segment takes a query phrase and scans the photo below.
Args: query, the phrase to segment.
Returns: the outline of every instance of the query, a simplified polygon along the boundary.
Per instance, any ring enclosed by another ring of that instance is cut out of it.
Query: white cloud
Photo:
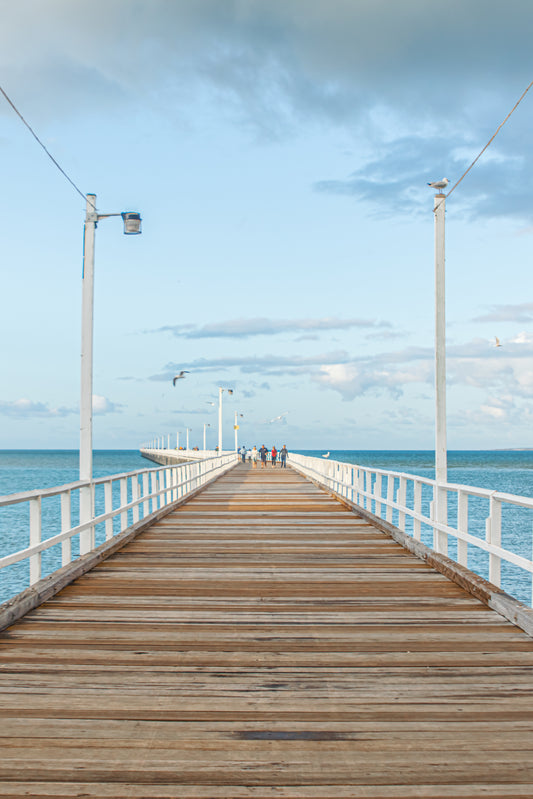
[[[247,338],[255,336],[268,336],[286,333],[294,333],[303,332],[312,333],[318,331],[343,330],[354,328],[386,328],[391,327],[390,323],[372,319],[357,318],[347,319],[340,319],[332,317],[317,319],[277,319],[261,318],[228,320],[224,322],[210,323],[199,327],[189,324],[170,326],[165,326],[153,332],[170,332],[177,337],[192,339],[215,338]],[[305,337],[301,336],[299,341]]]
[[[427,382],[432,379],[432,371],[430,367],[422,364],[406,369],[401,370],[394,367],[389,369],[379,368],[374,368],[371,363],[363,364],[350,363],[346,364],[323,365],[319,373],[313,374],[313,380],[325,387],[334,389],[340,393],[345,400],[350,400],[371,392],[387,391],[394,399],[398,399],[403,393],[404,388],[408,383]]]
[[[488,313],[476,317],[471,321],[480,322],[498,322],[528,323],[533,321],[533,302],[527,302],[529,303],[511,304],[493,305]]]
[[[93,415],[105,415],[111,413],[121,413],[124,406],[113,402],[101,395],[93,395]]]
[[[77,412],[77,409],[63,407],[51,408],[45,403],[33,401],[27,398],[22,398],[12,401],[0,401],[0,415],[25,418],[36,417],[63,417]]]

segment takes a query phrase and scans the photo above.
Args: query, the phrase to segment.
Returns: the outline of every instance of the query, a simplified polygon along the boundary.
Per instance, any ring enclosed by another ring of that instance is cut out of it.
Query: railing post
[[[458,498],[457,523],[457,531],[468,533],[468,494],[463,491],[458,491]],[[467,542],[457,538],[457,561],[462,566],[467,567],[468,561],[468,546]]]
[[[406,491],[407,481],[405,477],[401,476],[399,479],[399,486],[397,499],[397,503],[401,508],[405,508],[406,502]],[[398,526],[401,531],[405,531],[405,510],[398,510]]]
[[[71,491],[67,491],[61,494],[61,533],[71,529]],[[72,559],[72,538],[63,540],[61,545],[62,561],[62,566],[68,565]]]
[[[433,548],[438,553],[447,555],[448,549],[448,537],[446,533],[438,530],[435,525],[439,523],[447,524],[447,490],[443,488],[436,482],[433,488],[433,501],[431,504],[431,517],[433,529]]]
[[[490,514],[486,521],[486,541],[496,546],[501,546],[501,501],[496,499],[493,494],[490,498]],[[489,581],[500,588],[501,578],[501,560],[499,556],[489,552]]]
[[[394,501],[394,487],[395,479],[393,475],[387,475],[387,502],[386,517],[386,521],[392,523],[393,517],[393,511],[392,504]]]
[[[157,490],[157,472],[152,472],[150,475],[151,489],[150,493],[153,495],[151,501],[152,513],[156,512],[157,508],[157,498],[156,494]]]
[[[79,488],[79,518],[80,524],[90,522],[92,517],[92,485],[88,484]],[[92,532],[93,528],[90,527],[80,533],[80,554],[82,555],[91,551],[92,547]]]
[[[418,481],[414,480],[414,505],[413,505],[415,514],[421,514],[422,500],[422,484]],[[413,518],[413,539],[420,541],[421,539],[421,523],[419,519]]]
[[[147,497],[149,493],[149,474],[145,472],[142,476],[142,485],[143,497]],[[145,500],[143,503],[143,518],[145,518],[149,515],[150,511],[150,507],[149,500]]]
[[[121,508],[128,504],[127,478],[121,478],[119,482],[120,484],[120,502]],[[120,514],[120,528],[121,532],[127,529],[128,523],[128,515],[127,511]]]
[[[382,494],[382,477],[381,473],[377,473],[374,485],[374,495],[375,499],[374,503],[374,512],[376,516],[381,517],[382,511],[382,505],[380,501]]]
[[[30,524],[30,546],[34,546],[41,543],[41,497],[36,497],[29,500]],[[30,586],[41,580],[41,570],[42,556],[40,552],[30,556],[29,560],[30,582]]]
[[[366,469],[365,472],[365,480],[367,497],[366,498],[366,509],[372,512],[372,474],[371,470]]]
[[[104,484],[104,509],[106,514],[111,513],[113,509],[113,485],[111,480]],[[113,539],[113,519],[106,519],[105,526],[105,533],[106,541]]]
[[[138,477],[136,474],[132,479],[132,502],[140,499],[140,489]],[[132,517],[133,525],[139,521],[140,513],[140,509],[139,504],[135,504],[132,510]]]
[[[175,501],[178,499],[178,493],[177,486],[178,480],[177,471],[177,467],[173,467],[172,472],[172,480],[171,478],[172,486],[172,500]]]

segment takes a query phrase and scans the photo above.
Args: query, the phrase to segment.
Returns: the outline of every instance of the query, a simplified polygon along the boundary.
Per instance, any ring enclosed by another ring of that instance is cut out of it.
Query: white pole
[[[187,426],[186,431],[186,449],[188,452],[189,448],[189,430],[190,430]]]
[[[235,450],[237,453],[238,449],[238,432],[237,428],[238,424],[238,414],[236,410],[235,413],[234,429],[235,443]]]
[[[435,229],[435,400],[436,404],[435,421],[435,478],[437,483],[436,502],[436,521],[443,523],[447,523],[447,491],[437,486],[447,482],[447,445],[446,422],[446,339],[445,316],[445,194],[437,193],[434,199]],[[447,535],[439,532],[435,540],[437,551],[446,554],[447,550]]]
[[[179,450],[179,438],[180,434],[179,431],[177,431],[176,436],[176,449]]]
[[[170,434],[167,434],[167,449],[171,450],[170,449]]]
[[[210,426],[208,423],[204,423],[203,428],[204,426],[203,437],[203,447],[204,453],[207,449],[206,444],[206,428]]]
[[[222,400],[223,388],[219,386],[219,407],[218,430],[218,453],[220,457],[222,454]]]
[[[97,220],[96,205],[96,195],[87,194],[84,234],[82,289],[81,371],[80,424],[80,456],[79,471],[80,481],[92,481],[92,405],[93,383],[93,331],[94,309],[94,266],[95,232]],[[90,486],[80,489],[80,524],[89,521],[92,515],[92,491]],[[80,555],[91,551],[92,537],[92,529],[80,533]]]

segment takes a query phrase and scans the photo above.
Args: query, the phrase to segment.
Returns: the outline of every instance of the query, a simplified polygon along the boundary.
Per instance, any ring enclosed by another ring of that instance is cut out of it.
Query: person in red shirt
[[[277,451],[275,446],[273,446],[271,451],[272,467],[275,468],[276,464],[277,455]]]

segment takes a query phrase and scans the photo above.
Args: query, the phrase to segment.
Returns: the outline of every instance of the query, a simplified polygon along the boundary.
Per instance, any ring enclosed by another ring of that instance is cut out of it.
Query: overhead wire
[[[533,85],[533,80],[525,90],[514,106],[505,118],[500,124],[492,136],[487,143],[458,180],[446,195],[447,199],[461,182],[477,162],[482,155],[492,142],[526,95]]]
[[[87,195],[81,191],[74,181],[69,176],[49,151],[45,145],[38,136],[33,129],[25,119],[13,102],[2,87],[0,85],[0,91],[8,103],[23,123],[57,168],[82,198],[87,201]],[[96,212],[96,209],[91,201],[92,206]]]

